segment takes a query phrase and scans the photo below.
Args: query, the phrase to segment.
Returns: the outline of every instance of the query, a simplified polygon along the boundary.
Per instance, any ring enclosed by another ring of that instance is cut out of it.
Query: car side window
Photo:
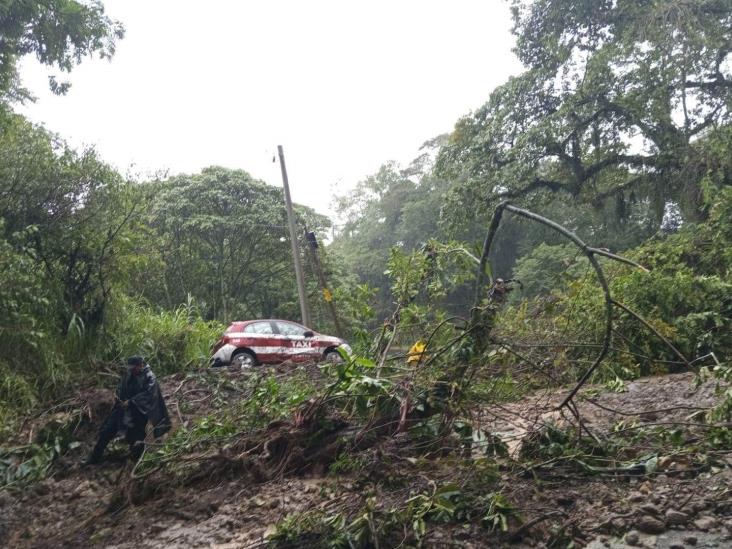
[[[245,333],[264,334],[273,334],[273,330],[269,322],[259,322],[247,325],[244,330]]]
[[[289,336],[303,336],[306,330],[306,329],[297,325],[287,322],[276,322],[278,330],[282,335]]]

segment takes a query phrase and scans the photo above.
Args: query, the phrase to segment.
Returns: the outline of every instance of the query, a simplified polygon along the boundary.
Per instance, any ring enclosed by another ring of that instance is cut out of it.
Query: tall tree
[[[401,170],[395,162],[389,162],[381,167],[377,173],[360,182],[354,190],[338,199],[337,204],[340,215],[344,222],[332,248],[357,276],[360,281],[378,290],[377,299],[379,303],[377,314],[382,317],[391,306],[390,283],[384,271],[392,247],[411,250],[437,235],[439,218],[440,198],[439,182],[434,181],[421,183],[420,174],[407,170]]]
[[[139,205],[128,200],[125,182],[115,171],[99,160],[92,149],[78,153],[66,146],[62,140],[19,116],[13,114],[0,136],[0,217],[3,221],[3,236],[36,260],[38,268],[45,273],[47,288],[58,296],[60,305],[56,311],[64,329],[72,318],[79,317],[89,329],[101,324],[116,266],[116,249],[121,232]]]
[[[100,1],[52,0],[37,1],[23,0],[0,0],[0,98],[4,100],[15,100],[28,98],[29,94],[21,88],[17,73],[17,61],[25,55],[35,55],[40,63],[57,68],[63,72],[69,72],[86,57],[96,53],[102,58],[114,55],[116,41],[124,36],[124,30],[121,24],[105,15],[104,7]],[[57,93],[64,93],[70,85],[65,82],[59,82],[51,75],[49,82],[52,90]]]
[[[211,166],[199,174],[177,176],[161,183],[151,210],[151,222],[157,236],[157,243],[165,268],[164,291],[168,307],[185,301],[188,293],[204,306],[207,316],[225,321],[280,314],[294,317],[297,300],[292,274],[292,262],[282,190],[254,179],[244,171]],[[296,206],[299,227],[319,231],[329,224],[328,220],[305,207]]]
[[[613,199],[620,214],[629,203],[647,199],[658,222],[669,199],[679,203],[688,219],[700,215],[700,181],[707,168],[707,159],[701,153],[699,143],[711,137],[729,123],[732,104],[732,1],[720,0],[512,0],[518,56],[528,69],[496,90],[484,107],[459,121],[437,164],[444,175],[463,179],[483,200],[524,197],[543,192],[560,193],[578,202],[599,205]]]

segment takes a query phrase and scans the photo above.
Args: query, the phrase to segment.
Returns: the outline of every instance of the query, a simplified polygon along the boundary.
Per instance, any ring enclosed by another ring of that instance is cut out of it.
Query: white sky
[[[56,97],[47,91],[48,70],[31,59],[25,60],[20,76],[39,100],[18,110],[65,138],[73,146],[94,145],[105,160],[124,172],[144,177],[162,170],[170,174],[193,173],[210,164],[240,168],[269,183],[281,186],[279,163],[271,163],[278,143],[284,146],[293,199],[328,214],[333,192],[343,193],[389,160],[409,163],[425,140],[451,130],[458,118],[485,103],[491,90],[522,69],[514,55],[508,4],[502,0],[392,0],[348,1],[104,0],[109,15],[125,24],[126,34],[111,62],[87,59],[68,76],[73,85],[66,96]]]

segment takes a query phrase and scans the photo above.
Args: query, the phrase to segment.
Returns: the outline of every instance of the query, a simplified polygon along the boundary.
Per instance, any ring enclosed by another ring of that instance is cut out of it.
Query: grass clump
[[[205,364],[209,360],[211,347],[224,331],[225,327],[221,322],[203,320],[195,303],[190,299],[173,311],[155,311],[128,298],[121,298],[112,315],[110,332],[111,344],[108,353],[112,358],[134,355],[142,355],[155,369],[156,374],[160,375],[189,370],[193,367]]]

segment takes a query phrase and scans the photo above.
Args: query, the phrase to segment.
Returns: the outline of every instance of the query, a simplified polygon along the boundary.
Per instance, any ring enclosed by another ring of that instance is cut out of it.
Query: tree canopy
[[[49,0],[38,2],[23,0],[0,0],[0,100],[17,100],[30,97],[28,92],[22,89],[17,72],[17,63],[23,56],[34,55],[40,63],[67,73],[85,57],[96,54],[103,58],[114,55],[116,42],[124,36],[123,26],[106,15],[101,1]],[[50,88],[57,93],[64,93],[69,87],[68,82],[58,82],[54,76],[49,76]]]
[[[483,107],[460,120],[438,160],[439,171],[447,177],[462,178],[483,200],[526,197],[541,192],[559,193],[578,201],[597,206],[614,199],[621,214],[627,203],[648,199],[659,222],[669,199],[678,202],[689,219],[700,216],[700,181],[709,166],[720,160],[708,156],[701,144],[710,139],[728,139],[732,90],[732,5],[728,0],[670,1],[516,0],[512,4],[518,56],[528,70],[496,89]]]
[[[18,116],[13,116],[0,135],[0,177],[3,183],[0,193],[0,216],[4,220],[2,237],[12,241],[34,259],[38,268],[45,273],[47,290],[60,299],[54,312],[64,330],[72,318],[78,317],[91,328],[101,324],[116,270],[117,245],[121,232],[139,205],[132,202],[124,191],[125,181],[90,149],[77,154],[56,136]]]
[[[287,308],[298,303],[291,275],[292,263],[282,189],[258,181],[242,170],[230,170],[219,167],[208,167],[199,174],[176,176],[153,185],[154,196],[148,216],[156,251],[160,258],[163,271],[162,284],[146,284],[140,289],[155,303],[166,308],[184,302],[189,293],[199,302],[209,317],[226,321],[280,314],[296,315]],[[328,220],[310,209],[298,205],[296,209],[299,227],[318,232],[329,225]]]

